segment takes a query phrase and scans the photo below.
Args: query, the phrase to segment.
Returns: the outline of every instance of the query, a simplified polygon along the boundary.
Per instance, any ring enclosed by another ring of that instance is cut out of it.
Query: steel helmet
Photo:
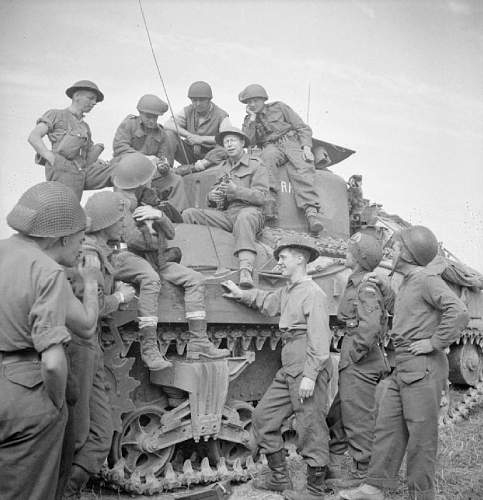
[[[438,252],[438,242],[433,232],[425,226],[416,225],[401,230],[394,236],[401,241],[403,246],[412,259],[413,262],[421,266],[425,266],[434,259]]]
[[[89,223],[86,232],[91,233],[110,227],[127,214],[129,204],[121,193],[109,191],[104,191],[93,194],[87,201],[84,210],[89,219]]]
[[[168,105],[162,100],[158,96],[150,94],[146,94],[139,99],[137,106],[137,110],[140,112],[148,113],[156,115],[161,115],[165,113],[168,109]]]
[[[71,235],[85,229],[86,225],[86,217],[79,202],[72,189],[59,182],[53,181],[47,181],[35,185],[28,189],[20,198],[15,206],[7,216],[7,223],[15,230],[26,235],[36,237],[49,237],[53,238]]]
[[[213,97],[211,88],[209,84],[203,81],[196,81],[190,85],[188,92],[188,98],[201,98],[212,99]]]
[[[348,250],[353,256],[357,263],[366,271],[373,271],[381,261],[383,256],[382,246],[379,240],[375,237],[369,234],[357,232],[349,239],[348,246]]]
[[[240,102],[245,103],[248,99],[255,98],[261,98],[265,100],[268,100],[268,95],[265,89],[260,84],[256,84],[249,85],[243,90],[239,94],[239,98]]]
[[[95,92],[97,96],[97,102],[101,102],[104,100],[104,96],[98,87],[94,82],[87,80],[82,80],[75,83],[65,91],[66,95],[70,98],[72,98],[75,92],[81,90],[87,90]]]
[[[227,135],[236,135],[243,139],[244,141],[244,147],[248,147],[249,143],[249,139],[245,133],[241,130],[235,127],[227,127],[218,134],[215,138],[216,142],[220,145],[223,146],[223,138]]]
[[[127,154],[121,157],[120,161],[114,169],[112,176],[112,181],[114,186],[120,189],[134,189],[147,183],[151,179],[157,167],[145,155],[136,152]]]
[[[286,248],[292,248],[304,250],[309,252],[309,257],[308,262],[311,262],[315,260],[320,256],[320,252],[313,242],[309,240],[309,239],[299,235],[300,236],[293,236],[287,237],[281,240],[276,247],[273,253],[276,260],[279,260],[279,255],[282,250]]]

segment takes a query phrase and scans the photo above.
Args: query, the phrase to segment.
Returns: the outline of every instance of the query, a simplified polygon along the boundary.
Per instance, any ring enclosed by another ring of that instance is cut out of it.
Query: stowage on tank
[[[263,461],[255,463],[251,457],[250,434],[252,412],[279,368],[281,343],[277,318],[270,318],[223,297],[222,282],[228,279],[238,281],[238,261],[233,255],[233,235],[218,228],[199,225],[178,224],[172,245],[182,249],[182,264],[205,274],[208,333],[214,345],[230,349],[231,358],[213,361],[187,361],[184,355],[189,336],[185,318],[183,290],[164,282],[159,301],[158,338],[161,352],[174,364],[170,369],[150,373],[141,361],[136,336],[136,304],[130,304],[105,323],[102,334],[108,388],[116,430],[108,463],[102,474],[107,481],[130,492],[148,494],[224,479],[244,480],[249,478],[263,466]],[[281,287],[284,281],[277,269],[272,251],[281,238],[290,234],[309,239],[317,245],[321,255],[310,267],[310,274],[327,295],[333,336],[334,363],[337,358],[337,349],[344,331],[336,319],[337,309],[349,272],[343,265],[348,237],[364,226],[376,231],[385,244],[385,256],[377,272],[387,275],[390,271],[391,243],[392,233],[409,224],[397,216],[390,215],[362,197],[361,176],[352,176],[348,182],[328,168],[354,152],[314,139],[314,155],[317,166],[315,186],[322,204],[324,231],[316,239],[308,235],[305,215],[297,209],[285,166],[280,167],[279,214],[278,225],[264,228],[258,236],[258,252],[253,276],[256,286],[265,289]],[[472,318],[459,343],[452,346],[449,354],[451,382],[475,386],[481,381],[483,362],[483,277],[455,259],[442,247],[434,262],[449,285],[466,303]],[[216,179],[218,166],[183,177],[191,207],[206,208],[206,194]],[[287,438],[296,430],[296,422],[289,420],[286,424]],[[397,289],[399,277],[395,276],[390,283]],[[335,394],[338,380],[332,380],[332,389]]]

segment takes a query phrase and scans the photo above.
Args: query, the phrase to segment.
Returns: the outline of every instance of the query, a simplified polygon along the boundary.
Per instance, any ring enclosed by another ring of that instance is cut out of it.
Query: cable
[[[183,153],[187,164],[189,163],[189,161],[183,142],[179,133],[179,129],[174,114],[170,99],[169,98],[166,86],[160,70],[155,52],[153,46],[151,38],[143,8],[141,0],[138,0],[139,5],[145,29],[152,54],[155,64],[167,101],[176,130]]]

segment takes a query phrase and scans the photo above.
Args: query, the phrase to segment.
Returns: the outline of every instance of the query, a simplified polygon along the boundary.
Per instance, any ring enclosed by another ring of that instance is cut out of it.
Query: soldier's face
[[[262,111],[265,103],[265,100],[261,98],[257,97],[255,98],[251,98],[247,100],[246,99],[247,110],[254,113],[258,113]]]
[[[141,112],[139,113],[141,120],[142,123],[146,128],[153,129],[157,127],[158,116],[159,115],[150,113]]]
[[[74,266],[77,262],[81,254],[81,246],[84,240],[84,236],[85,232],[83,230],[71,235],[60,238],[61,249],[60,256],[58,263],[62,265],[70,267]]]
[[[296,271],[303,261],[303,257],[295,252],[293,252],[289,249],[284,249],[280,251],[278,261],[278,265],[280,269],[283,276],[292,277]]]
[[[223,139],[223,145],[227,153],[230,158],[239,158],[243,154],[244,150],[244,140],[237,135],[233,134],[227,134]]]
[[[73,96],[73,100],[79,108],[83,113],[87,113],[93,109],[97,102],[97,95],[95,92],[87,90],[82,90],[75,92]]]
[[[190,99],[195,110],[199,113],[203,114],[208,112],[210,105],[211,100],[207,98],[190,98]]]

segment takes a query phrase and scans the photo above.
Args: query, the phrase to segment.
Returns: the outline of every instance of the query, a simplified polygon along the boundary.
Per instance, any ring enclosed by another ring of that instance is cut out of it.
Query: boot
[[[313,207],[307,207],[305,210],[305,214],[308,224],[309,228],[309,232],[317,236],[323,229],[323,225],[320,218],[317,208]]]
[[[230,351],[227,349],[219,349],[214,346],[209,339],[206,332],[207,324],[204,319],[188,319],[189,331],[194,338],[190,339],[187,346],[187,359],[198,359],[201,357],[212,359],[222,359],[230,356]]]
[[[139,336],[141,348],[141,356],[142,360],[149,370],[156,371],[162,370],[171,367],[172,363],[167,360],[161,355],[157,342],[157,331],[156,326],[145,326],[139,330]]]
[[[288,473],[285,454],[285,450],[280,450],[277,452],[266,455],[270,472],[263,477],[254,479],[253,484],[254,488],[266,490],[281,491],[292,489],[293,486]]]
[[[344,478],[345,476],[342,469],[342,465],[344,460],[344,455],[337,455],[330,452],[329,463],[327,469],[326,478],[326,482],[331,485],[336,483],[340,480]]]
[[[382,490],[373,486],[364,484],[355,489],[345,490],[339,490],[339,498],[346,500],[384,500],[384,494]]]
[[[239,284],[240,288],[245,289],[250,289],[254,287],[254,284],[252,276],[254,264],[256,256],[255,252],[248,250],[239,250],[238,254],[240,270],[240,277]]]
[[[278,208],[275,194],[272,194],[266,204],[264,210],[265,220],[271,225],[275,225],[278,221]]]
[[[327,466],[319,466],[317,467],[307,466],[307,483],[304,489],[300,491],[291,490],[287,490],[283,492],[284,499],[289,500],[319,500],[325,498],[324,493],[333,491],[325,484],[325,479],[327,470]]]
[[[358,462],[354,459],[350,471],[344,476],[337,481],[337,486],[346,488],[359,486],[367,478],[369,462]]]
[[[62,498],[67,500],[80,499],[81,497],[81,491],[87,483],[90,477],[90,473],[80,466],[76,464],[73,464],[71,470]]]

